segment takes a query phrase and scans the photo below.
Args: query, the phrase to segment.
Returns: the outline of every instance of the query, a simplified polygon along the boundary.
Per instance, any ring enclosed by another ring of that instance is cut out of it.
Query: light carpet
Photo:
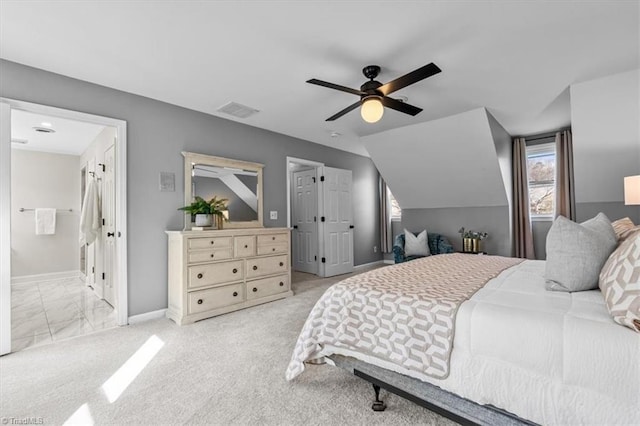
[[[374,394],[370,384],[338,368],[327,365],[309,365],[304,373],[292,382],[287,382],[284,376],[295,342],[307,316],[314,304],[330,285],[348,276],[324,279],[305,274],[295,274],[293,288],[296,296],[180,327],[166,319],[159,319],[32,348],[0,358],[0,417],[8,419],[42,418],[43,424],[62,424],[74,415],[77,424],[252,424],[304,425],[411,424],[449,425],[455,423],[392,394],[381,392],[389,408],[384,412],[372,412],[371,405]],[[115,401],[110,402],[101,386],[154,335],[164,343],[157,353]]]

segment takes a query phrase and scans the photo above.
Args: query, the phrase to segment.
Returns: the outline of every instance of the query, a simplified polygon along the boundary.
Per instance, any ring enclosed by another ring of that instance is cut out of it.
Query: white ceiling
[[[73,155],[81,155],[104,128],[104,126],[32,113],[18,110],[12,110],[11,117],[11,139],[28,140],[27,144],[12,143],[12,148],[18,149]],[[41,123],[47,123],[51,124],[50,128],[55,130],[55,133],[44,133],[36,132],[32,127],[46,127]]]
[[[484,106],[512,135],[540,132],[566,125],[570,121],[568,85],[640,67],[639,1],[411,1],[343,1],[179,2],[145,1],[116,2],[102,1],[4,1],[0,2],[0,54],[2,58],[227,118],[231,118],[215,110],[231,100],[262,111],[250,118],[233,120],[365,155],[359,136],[448,116]],[[378,80],[384,83],[430,62],[435,62],[444,72],[395,93],[409,97],[408,103],[424,108],[424,112],[413,118],[388,109],[379,124],[364,124],[356,110],[330,124],[325,119],[357,100],[355,96],[304,83],[312,77],[356,88],[366,80],[360,70],[367,64],[378,64],[383,68]],[[342,135],[332,139],[332,130]]]

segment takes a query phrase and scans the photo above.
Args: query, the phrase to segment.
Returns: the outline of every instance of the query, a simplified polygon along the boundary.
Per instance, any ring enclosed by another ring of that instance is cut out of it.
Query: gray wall
[[[3,60],[0,60],[0,96],[125,120],[128,124],[128,185],[127,189],[128,217],[129,316],[164,308],[167,304],[167,254],[165,229],[182,229],[184,215],[176,209],[183,205],[183,158],[180,151],[189,151],[261,163],[265,164],[264,173],[264,206],[266,227],[286,226],[286,155],[323,162],[328,166],[353,170],[355,265],[381,260],[381,253],[373,253],[373,246],[379,245],[378,212],[378,172],[370,159],[310,142],[263,130],[143,97],[55,74]],[[159,192],[158,177],[161,171],[176,173],[176,192]],[[270,210],[279,211],[278,220],[268,219]]]
[[[462,250],[462,244],[461,237],[458,231],[461,227],[488,233],[489,237],[483,241],[483,250],[494,255],[510,256],[512,251],[512,244],[509,237],[510,229],[509,219],[510,211],[509,206],[491,206],[485,207],[421,209],[402,209],[402,226],[412,232],[418,232],[425,229],[429,232],[440,233],[448,238],[456,250]]]

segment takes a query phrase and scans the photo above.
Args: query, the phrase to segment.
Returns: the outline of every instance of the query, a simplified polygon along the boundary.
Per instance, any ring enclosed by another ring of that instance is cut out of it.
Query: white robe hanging
[[[80,217],[80,243],[81,245],[93,243],[95,240],[101,227],[97,183],[95,179],[90,179],[86,189]]]

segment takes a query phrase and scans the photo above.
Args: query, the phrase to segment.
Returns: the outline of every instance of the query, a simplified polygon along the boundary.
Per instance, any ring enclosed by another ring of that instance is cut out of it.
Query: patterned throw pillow
[[[630,236],[624,241],[619,246],[610,256],[602,270],[599,277],[599,286],[604,296],[609,312],[615,321],[640,333],[640,231]]]
[[[628,217],[623,218],[613,222],[612,223],[613,228],[617,237],[620,242],[624,240],[636,231],[640,230],[640,226],[636,226],[632,220]]]
[[[405,252],[405,256],[429,256],[430,252],[427,240],[427,231],[425,230],[421,232],[417,237],[411,232],[405,229],[405,246],[404,250]]]

